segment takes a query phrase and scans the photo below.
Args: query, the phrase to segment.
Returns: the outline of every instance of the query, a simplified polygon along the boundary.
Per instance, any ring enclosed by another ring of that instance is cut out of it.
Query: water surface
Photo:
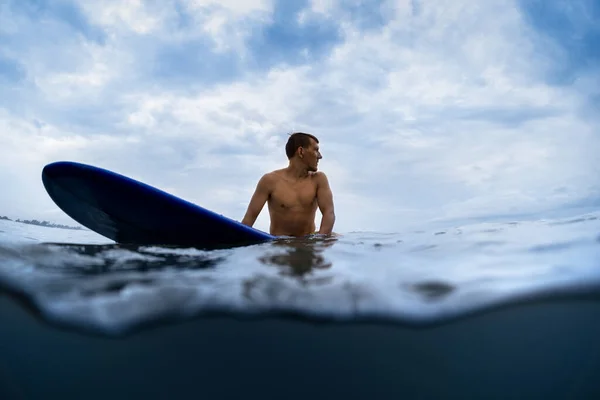
[[[336,323],[373,321],[419,327],[436,325],[502,305],[516,304],[528,300],[597,295],[600,291],[600,216],[600,212],[559,219],[468,224],[441,230],[434,228],[397,233],[350,232],[335,238],[284,239],[270,243],[231,249],[208,251],[191,248],[117,245],[89,231],[75,231],[25,225],[9,221],[0,221],[0,287],[25,299],[48,322],[105,335],[125,334],[158,322],[164,323],[216,313],[246,318],[280,315]]]

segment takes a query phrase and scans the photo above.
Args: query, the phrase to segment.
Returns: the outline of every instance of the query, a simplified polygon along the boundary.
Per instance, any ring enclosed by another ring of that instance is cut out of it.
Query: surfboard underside
[[[80,224],[118,243],[129,244],[191,246],[201,248],[222,248],[254,244],[275,239],[272,235],[253,228],[184,200],[151,186],[108,170],[80,163],[61,161],[46,165],[42,172],[42,180],[46,191],[59,208]]]

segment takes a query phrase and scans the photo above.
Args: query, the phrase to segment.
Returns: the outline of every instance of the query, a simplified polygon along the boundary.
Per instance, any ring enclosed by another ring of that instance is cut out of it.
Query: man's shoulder
[[[322,171],[315,171],[317,172],[313,172],[311,176],[317,182],[327,182],[327,178],[328,180],[326,173]]]
[[[283,171],[282,169],[278,169],[266,173],[261,177],[264,179],[269,180],[271,181],[280,177]]]
[[[280,176],[281,170],[275,170],[263,174],[261,178],[260,177],[260,181],[262,184],[270,186],[277,182]]]

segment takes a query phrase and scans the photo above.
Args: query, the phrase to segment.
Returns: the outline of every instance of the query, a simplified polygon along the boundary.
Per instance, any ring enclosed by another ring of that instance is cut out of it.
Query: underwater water
[[[253,246],[209,251],[191,248],[117,245],[89,231],[73,231],[0,221],[0,300],[0,325],[13,329],[0,328],[0,351],[8,355],[0,366],[0,382],[13,387],[8,393],[55,394],[63,396],[113,396],[117,393],[161,398],[160,394],[211,394],[208,398],[234,398],[248,394],[279,397],[283,387],[299,380],[305,383],[284,396],[297,398],[318,393],[356,398],[405,396],[411,398],[458,395],[491,398],[545,398],[576,393],[581,399],[600,393],[600,272],[600,211],[566,218],[466,224],[450,228],[394,233],[352,232],[333,238],[285,239]],[[191,375],[190,387],[178,381],[194,371],[206,378],[204,389],[194,392]],[[97,377],[57,385],[79,370]],[[242,389],[216,383],[221,380],[246,381]],[[117,379],[117,370],[141,382],[126,384]],[[50,366],[57,357],[65,362],[63,372]],[[533,304],[546,304],[544,311],[524,311]],[[301,376],[309,369],[331,377]],[[29,360],[16,369],[8,360]],[[32,354],[30,349],[47,341],[47,346]],[[24,384],[33,374],[37,387]],[[269,371],[275,382],[258,371]],[[155,372],[143,373],[139,368],[149,368]]]

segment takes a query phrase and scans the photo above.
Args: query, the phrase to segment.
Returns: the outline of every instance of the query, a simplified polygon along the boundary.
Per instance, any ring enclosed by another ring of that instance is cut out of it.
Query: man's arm
[[[328,235],[332,233],[333,228],[335,221],[335,215],[333,197],[331,189],[327,178],[324,173],[319,173],[319,178],[317,190],[317,200],[319,208],[322,214],[322,218],[320,228],[318,233]]]
[[[251,199],[244,217],[241,222],[243,224],[252,227],[265,204],[270,194],[270,190],[268,182],[268,175],[263,175],[257,184],[255,191]]]

